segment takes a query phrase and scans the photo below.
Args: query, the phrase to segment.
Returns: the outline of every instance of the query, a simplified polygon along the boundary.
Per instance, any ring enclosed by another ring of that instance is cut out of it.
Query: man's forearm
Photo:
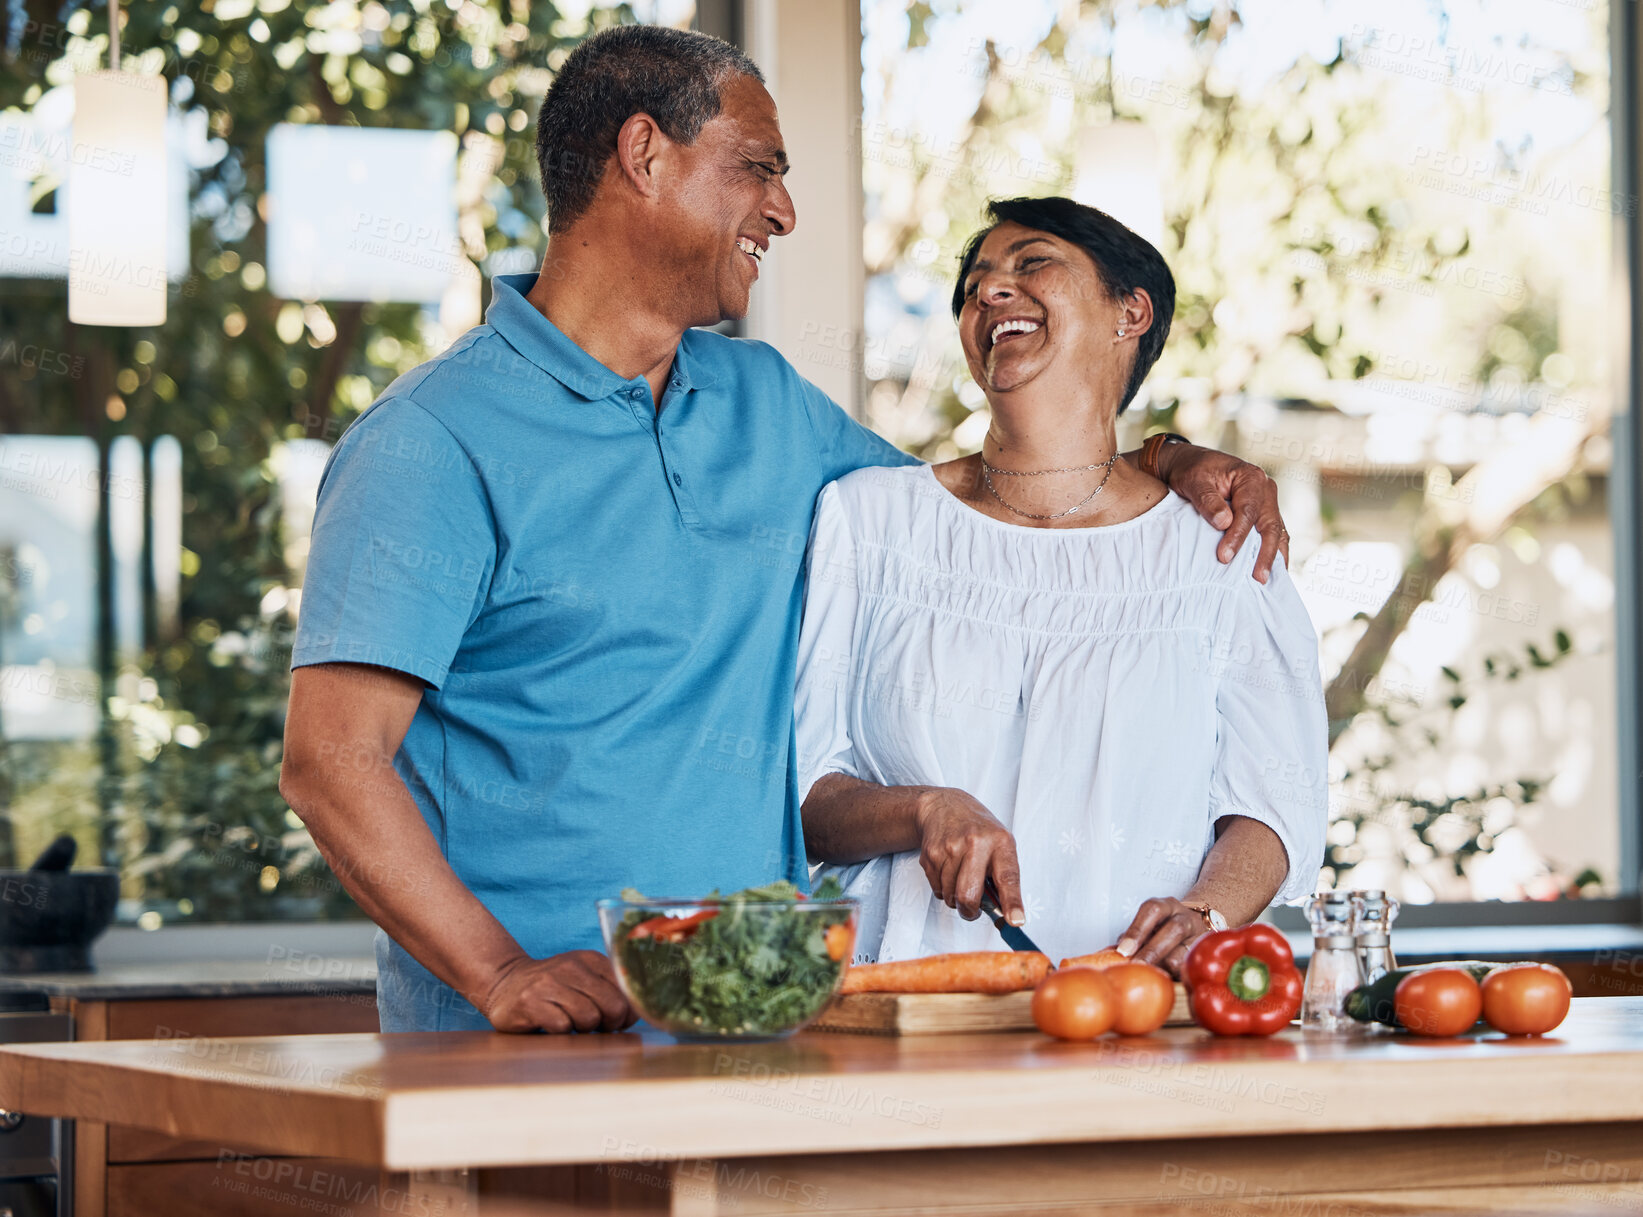
[[[807,854],[812,861],[848,865],[882,855],[916,849],[921,845],[918,818],[921,796],[932,787],[887,787],[842,774],[827,774],[814,784],[803,805],[802,814]]]
[[[1273,830],[1256,820],[1242,816],[1229,816],[1223,822],[1225,826],[1205,859],[1196,882],[1183,899],[1189,902],[1204,902],[1222,912],[1233,926],[1250,923],[1267,907],[1282,885],[1288,873],[1287,853],[1280,839]]]
[[[452,871],[404,783],[390,765],[363,783],[340,773],[310,775],[290,781],[287,796],[333,872],[366,914],[430,971],[482,1010],[488,990],[508,968],[528,957],[518,943]]]

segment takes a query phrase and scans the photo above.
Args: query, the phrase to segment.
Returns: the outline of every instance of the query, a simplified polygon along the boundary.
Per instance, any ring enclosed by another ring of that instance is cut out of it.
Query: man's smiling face
[[[794,206],[783,181],[788,162],[773,100],[760,82],[740,74],[726,81],[721,90],[721,113],[704,125],[693,144],[677,147],[682,172],[672,177],[663,201],[669,212],[670,253],[680,278],[682,300],[696,326],[746,316],[752,287],[773,237],[791,233],[795,223]]]

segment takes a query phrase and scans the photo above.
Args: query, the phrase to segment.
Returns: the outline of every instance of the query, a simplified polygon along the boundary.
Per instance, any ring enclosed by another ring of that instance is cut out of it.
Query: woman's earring
[[[1117,329],[1117,335],[1120,339],[1125,336],[1125,330],[1121,327]]]

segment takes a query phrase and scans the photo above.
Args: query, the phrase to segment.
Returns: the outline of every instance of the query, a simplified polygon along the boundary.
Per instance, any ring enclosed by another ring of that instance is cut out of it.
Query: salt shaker
[[[1306,905],[1314,936],[1314,949],[1306,971],[1301,1018],[1303,1030],[1337,1031],[1357,1028],[1357,1023],[1345,1013],[1345,999],[1350,992],[1364,982],[1357,949],[1357,932],[1362,903],[1355,893],[1328,891],[1313,896]]]
[[[1356,937],[1356,948],[1365,985],[1371,983],[1397,967],[1390,936],[1393,923],[1400,909],[1399,901],[1388,896],[1384,890],[1368,889],[1352,893],[1362,902]]]

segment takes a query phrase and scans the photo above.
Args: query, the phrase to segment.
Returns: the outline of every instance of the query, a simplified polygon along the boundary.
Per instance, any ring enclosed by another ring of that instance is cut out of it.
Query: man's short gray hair
[[[721,112],[721,89],[728,78],[741,74],[762,82],[764,77],[752,60],[730,43],[703,33],[649,25],[622,25],[601,31],[580,44],[567,58],[543,101],[538,117],[536,147],[551,233],[563,231],[585,212],[591,204],[622,125],[635,113],[649,114],[668,138],[684,144],[692,144],[705,124]]]

